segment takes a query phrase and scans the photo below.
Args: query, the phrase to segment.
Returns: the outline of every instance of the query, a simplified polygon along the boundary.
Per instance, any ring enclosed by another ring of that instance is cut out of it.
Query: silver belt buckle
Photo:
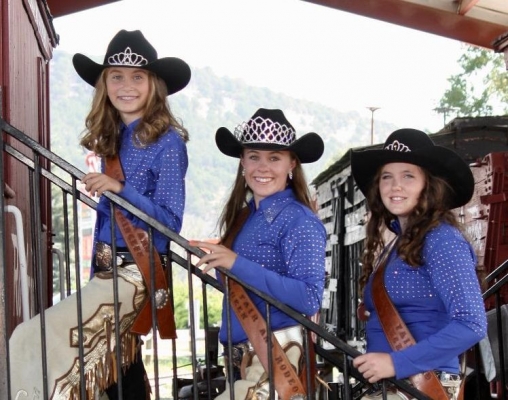
[[[236,367],[240,369],[244,355],[250,351],[250,347],[248,343],[241,343],[239,344],[230,346],[231,347],[231,351],[232,357],[231,364]],[[224,354],[227,358],[229,355],[229,346],[225,346],[224,347]]]
[[[439,372],[438,375],[439,378],[442,383],[456,382],[461,380],[461,376],[458,374],[451,373],[447,372]]]
[[[104,269],[111,269],[112,261],[112,252],[110,246],[103,242],[97,242],[95,248],[95,263],[99,268]]]
[[[104,270],[108,270],[112,269],[112,248],[107,243],[101,242],[97,242],[95,248],[95,264],[100,268]],[[123,258],[117,255],[116,260],[117,266],[121,266],[124,262]]]

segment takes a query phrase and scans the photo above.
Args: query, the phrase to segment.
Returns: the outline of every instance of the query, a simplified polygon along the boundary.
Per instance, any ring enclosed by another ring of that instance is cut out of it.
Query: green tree
[[[508,102],[508,75],[504,62],[503,55],[495,53],[491,50],[467,45],[465,53],[459,58],[458,63],[461,68],[460,72],[447,79],[450,85],[439,102],[437,111],[446,115],[452,113],[462,116],[481,116],[506,113]]]
[[[188,285],[187,280],[175,279],[173,283],[174,299],[174,310],[176,326],[177,329],[185,329],[189,327],[189,310],[191,300],[189,296]],[[214,326],[221,320],[222,300],[223,296],[221,292],[212,287],[207,287],[207,312],[209,326]],[[192,300],[199,300],[201,306],[203,306],[203,300],[201,296],[201,291],[199,290],[199,286],[195,286],[194,299]],[[200,311],[200,328],[204,327],[203,311],[201,307]]]

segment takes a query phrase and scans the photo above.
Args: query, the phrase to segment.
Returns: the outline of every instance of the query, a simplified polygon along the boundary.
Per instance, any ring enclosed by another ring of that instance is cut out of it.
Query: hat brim
[[[351,170],[356,183],[361,192],[366,196],[369,188],[376,173],[381,166],[388,163],[399,162],[407,163],[417,165],[426,169],[431,173],[446,180],[453,190],[453,194],[451,208],[457,208],[467,203],[472,197],[474,190],[474,179],[471,170],[467,164],[457,153],[444,147],[436,146],[431,149],[426,149],[425,152],[405,152],[384,150],[375,150],[351,151]]]
[[[168,95],[176,93],[186,87],[190,80],[191,76],[191,71],[189,65],[184,61],[179,58],[173,57],[166,57],[157,60],[149,64],[139,67],[121,66],[127,68],[139,68],[153,72],[165,82],[167,87]],[[75,69],[79,76],[86,82],[95,88],[97,80],[104,69],[113,67],[114,66],[100,64],[95,62],[83,54],[78,53],[73,56],[72,60]]]
[[[322,139],[317,133],[311,132],[304,135],[295,141],[289,146],[270,143],[241,143],[228,128],[222,127],[217,130],[215,138],[218,149],[224,154],[231,157],[239,158],[245,148],[262,150],[283,151],[293,151],[301,163],[311,163],[317,161],[322,155],[324,151],[324,144]]]

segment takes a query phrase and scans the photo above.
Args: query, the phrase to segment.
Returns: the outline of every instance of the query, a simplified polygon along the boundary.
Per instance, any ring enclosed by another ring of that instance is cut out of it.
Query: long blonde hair
[[[108,96],[106,82],[108,67],[101,73],[96,85],[90,111],[85,121],[85,131],[80,141],[81,145],[101,157],[111,156],[118,153],[118,141],[120,125],[120,114],[112,104]],[[145,146],[155,142],[172,126],[185,141],[189,140],[188,132],[180,122],[173,115],[167,100],[167,88],[165,83],[152,72],[147,71],[149,82],[149,92],[148,97],[141,120],[136,128],[136,146]]]

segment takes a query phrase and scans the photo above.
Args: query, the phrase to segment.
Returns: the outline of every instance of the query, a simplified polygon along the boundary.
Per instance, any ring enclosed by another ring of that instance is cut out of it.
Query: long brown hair
[[[425,184],[415,207],[409,216],[404,230],[400,235],[396,244],[396,250],[398,254],[406,263],[415,268],[422,265],[422,250],[426,234],[442,222],[447,223],[458,228],[459,224],[456,216],[450,209],[452,188],[444,179],[433,175],[421,167],[425,177]],[[376,174],[367,194],[367,202],[370,212],[370,216],[366,228],[365,248],[362,257],[362,274],[359,280],[360,293],[362,293],[368,278],[372,272],[378,255],[385,245],[386,229],[398,218],[389,212],[382,202],[379,190],[379,183],[382,167]]]
[[[108,67],[101,74],[96,84],[92,101],[91,109],[85,121],[85,132],[80,141],[81,145],[101,157],[111,156],[118,153],[118,140],[120,125],[120,115],[108,98],[106,82]],[[152,72],[147,71],[149,82],[149,92],[147,101],[143,111],[143,115],[136,129],[136,146],[145,146],[155,142],[172,126],[180,135],[184,141],[189,141],[189,135],[183,124],[174,117],[167,101],[167,85]]]
[[[228,199],[219,220],[219,230],[221,233],[221,241],[223,244],[231,233],[237,219],[252,197],[252,190],[247,186],[245,178],[242,174],[243,168],[239,161],[235,180]],[[290,152],[291,159],[295,161],[295,165],[292,171],[292,179],[287,179],[287,187],[291,187],[297,200],[306,206],[314,210],[308,186],[301,163],[294,153]]]

